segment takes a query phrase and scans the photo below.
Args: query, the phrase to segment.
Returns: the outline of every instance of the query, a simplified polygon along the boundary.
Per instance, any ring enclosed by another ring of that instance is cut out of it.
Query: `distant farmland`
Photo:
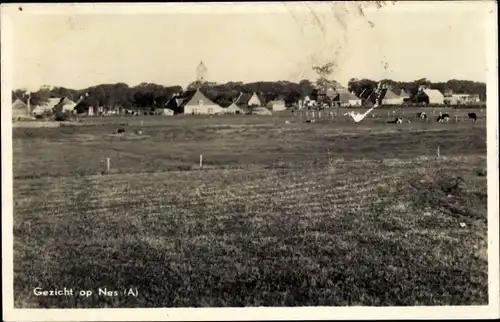
[[[13,128],[14,170],[14,282],[16,307],[195,307],[218,306],[419,305],[478,305],[487,303],[486,140],[484,113],[475,125],[462,116],[456,124],[452,113],[450,124],[413,120],[410,124],[386,124],[387,114],[367,119],[357,126],[345,118],[323,119],[312,125],[286,114],[270,117],[161,117],[84,119],[81,126],[53,128]],[[33,290],[37,285],[45,288],[108,289],[138,288],[139,297],[34,297]],[[111,134],[122,123],[128,132],[121,136]],[[110,158],[111,172],[106,174],[106,158]],[[203,157],[203,168],[199,169],[200,153]],[[435,157],[439,145],[441,158]],[[284,120],[296,121],[285,125]]]

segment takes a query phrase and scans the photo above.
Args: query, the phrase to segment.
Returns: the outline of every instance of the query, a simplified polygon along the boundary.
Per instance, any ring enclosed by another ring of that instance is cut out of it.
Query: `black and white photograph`
[[[74,4],[11,3],[1,5],[2,135],[2,248],[4,321],[182,320],[300,319],[499,317],[498,210],[498,58],[497,10],[495,1],[359,1],[289,2],[86,3]]]

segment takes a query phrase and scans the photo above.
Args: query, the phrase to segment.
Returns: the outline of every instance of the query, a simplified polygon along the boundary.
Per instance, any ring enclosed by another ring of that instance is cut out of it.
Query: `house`
[[[254,92],[255,93],[243,93],[242,91],[238,97],[235,102],[236,105],[242,107],[260,107],[264,105],[265,100]]]
[[[475,94],[447,94],[449,95],[445,95],[445,99],[444,99],[447,104],[457,105],[464,104],[468,104],[479,103],[480,99],[479,95]]]
[[[428,105],[439,105],[444,104],[444,96],[439,90],[426,88],[420,88],[416,96],[418,102],[424,103]]]
[[[29,117],[30,115],[27,104],[26,104],[22,101],[20,99],[16,99],[12,104],[12,118],[18,118]]]
[[[402,99],[404,104],[405,103],[410,102],[412,97],[411,93],[403,88],[401,91],[400,96]]]
[[[347,92],[344,92],[337,94],[333,101],[337,103],[341,106],[361,106],[362,104],[362,100],[354,94]]]
[[[46,102],[40,105],[35,106],[32,113],[35,115],[39,115],[44,113],[45,112],[53,110],[53,109],[61,100],[61,98],[49,98]]]
[[[400,96],[394,93],[394,92],[387,88],[388,89],[383,89],[382,96],[382,105],[402,105],[403,103],[403,97]]]
[[[62,97],[64,98],[60,98],[58,102],[54,105],[52,109],[56,114],[61,113],[73,112],[73,111],[79,102],[80,103],[82,99],[81,99],[76,103],[68,98],[66,97]]]
[[[281,111],[286,110],[285,101],[282,99],[274,99],[276,100],[271,100],[271,101],[267,103],[267,107],[272,111]]]
[[[198,114],[207,115],[219,114],[223,111],[221,107],[213,102],[209,99],[198,89],[194,91],[189,91],[185,93],[184,97],[182,98],[182,102],[175,112],[178,113],[188,115],[200,115]]]
[[[247,114],[248,110],[243,107],[240,107],[233,102],[233,103],[226,108],[225,108],[224,112],[225,114],[242,115]]]
[[[411,96],[409,92],[407,92],[404,88],[402,89],[401,90],[400,97],[404,99],[402,100],[406,99],[410,99]]]
[[[265,116],[272,115],[272,112],[267,109],[268,108],[262,107],[254,107],[256,108],[252,108],[249,113],[252,115],[256,115]]]

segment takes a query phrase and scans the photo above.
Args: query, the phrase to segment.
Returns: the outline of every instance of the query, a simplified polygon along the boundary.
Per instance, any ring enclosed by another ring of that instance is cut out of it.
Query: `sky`
[[[347,85],[349,78],[391,79],[405,81],[426,78],[432,81],[445,81],[449,79],[463,79],[486,82],[486,32],[491,2],[448,2],[390,3],[378,8],[375,3],[364,4],[363,13],[359,10],[360,4],[344,2],[336,4],[300,3],[242,3],[155,5],[147,6],[138,4],[120,5],[24,5],[21,12],[16,5],[2,11],[2,21],[11,33],[8,44],[12,51],[12,87],[35,90],[44,85],[81,89],[99,84],[123,82],[133,86],[143,82],[151,82],[167,86],[180,85],[184,87],[196,79],[196,67],[202,60],[208,69],[207,80],[219,83],[238,80],[243,82],[310,79],[315,80],[318,76],[311,67],[331,62],[335,65],[331,78]]]

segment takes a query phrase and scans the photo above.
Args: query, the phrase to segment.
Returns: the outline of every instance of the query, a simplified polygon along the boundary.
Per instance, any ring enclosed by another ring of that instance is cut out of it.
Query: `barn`
[[[267,107],[272,111],[281,111],[286,110],[285,101],[282,99],[274,99],[276,100],[271,100],[271,101],[267,103]]]
[[[334,99],[334,102],[339,103],[341,107],[342,106],[361,106],[362,104],[362,100],[354,94],[347,92],[341,92],[343,93],[339,93]]]
[[[399,96],[389,89],[385,89],[387,90],[384,90],[382,98],[382,104],[385,105],[402,105],[403,103],[403,97]]]
[[[26,104],[22,101],[20,99],[16,99],[12,104],[12,118],[18,119],[19,118],[27,117],[30,115],[27,104]]]
[[[435,104],[439,105],[444,104],[444,96],[439,90],[433,89],[429,89],[425,88],[420,90],[417,94],[417,100],[420,102],[424,102],[431,105],[435,105]]]
[[[73,111],[77,105],[75,102],[66,97],[64,97],[59,99],[59,102],[56,103],[53,108],[54,108],[54,112],[58,113],[59,112],[65,113],[68,112],[73,112]]]
[[[235,103],[235,102],[231,103],[227,108],[226,107],[224,112],[227,114],[238,115],[242,115],[247,114],[248,111],[245,108],[237,106]]]
[[[205,96],[199,89],[195,91],[188,91],[185,95],[181,104],[179,107],[179,113],[187,115],[208,115],[219,114],[223,111],[221,106],[217,105]]]
[[[242,107],[260,107],[264,105],[264,99],[260,97],[255,92],[253,93],[246,93],[242,92],[238,97],[235,102],[236,105]]]
[[[33,110],[33,114],[35,115],[39,115],[51,110],[60,102],[62,98],[49,98],[45,103],[35,106],[35,108]]]

